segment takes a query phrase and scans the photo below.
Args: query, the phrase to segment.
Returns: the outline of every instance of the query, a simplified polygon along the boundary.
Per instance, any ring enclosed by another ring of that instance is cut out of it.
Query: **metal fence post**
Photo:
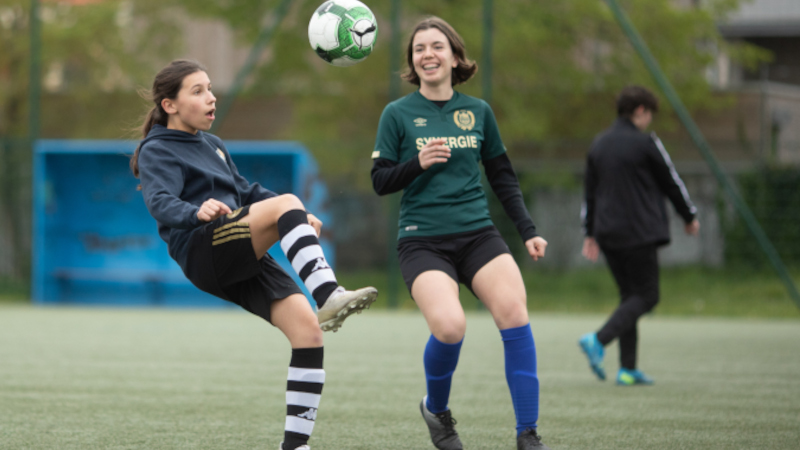
[[[752,233],[785,286],[790,296],[800,308],[800,295],[789,273],[776,250],[747,205],[738,194],[718,163],[709,145],[671,84],[628,17],[615,0],[606,0],[617,21],[653,77],[672,106],[717,180]]]

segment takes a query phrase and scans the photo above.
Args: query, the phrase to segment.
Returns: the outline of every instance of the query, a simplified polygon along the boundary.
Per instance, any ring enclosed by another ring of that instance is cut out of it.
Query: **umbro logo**
[[[312,268],[311,273],[315,272],[319,270],[326,269],[330,268],[330,267],[324,259],[320,257],[316,259],[315,266]]]
[[[315,421],[316,419],[317,413],[317,409],[315,408],[311,408],[308,410],[298,415],[297,417],[303,418],[308,420]]]
[[[423,118],[418,118],[413,121],[417,127],[425,127],[427,124],[427,119]]]

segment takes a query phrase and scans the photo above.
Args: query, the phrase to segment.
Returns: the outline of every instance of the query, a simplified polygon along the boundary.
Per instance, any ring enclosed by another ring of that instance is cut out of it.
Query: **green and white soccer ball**
[[[323,3],[312,15],[308,28],[309,40],[312,48],[320,58],[333,65],[342,67],[350,66],[362,61],[372,52],[378,34],[378,26],[374,15],[366,5],[356,0],[331,0]]]

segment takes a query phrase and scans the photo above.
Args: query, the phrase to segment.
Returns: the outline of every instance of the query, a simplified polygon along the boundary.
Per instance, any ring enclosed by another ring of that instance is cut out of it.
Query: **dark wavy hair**
[[[164,110],[161,104],[163,99],[176,99],[185,78],[190,75],[199,71],[207,71],[203,65],[195,61],[182,59],[173,61],[158,72],[154,79],[152,89],[141,93],[143,97],[153,102],[154,105],[145,117],[141,130],[142,138],[146,137],[154,125],[157,124],[167,127],[169,116]],[[141,143],[136,149],[130,161],[130,167],[135,177],[139,178],[138,159]]]
[[[623,88],[616,98],[617,113],[619,117],[630,117],[639,106],[643,106],[648,110],[654,112],[658,112],[659,104],[658,98],[649,90],[640,86],[633,85]]]
[[[408,67],[401,77],[412,84],[420,86],[420,79],[414,68],[413,61],[413,45],[414,37],[418,32],[433,28],[437,29],[443,33],[447,38],[453,53],[458,62],[457,67],[453,69],[451,80],[453,86],[463,83],[470,79],[477,72],[478,68],[477,63],[467,57],[464,41],[451,25],[439,17],[432,16],[422,20],[415,27],[408,42],[406,54],[407,63]]]

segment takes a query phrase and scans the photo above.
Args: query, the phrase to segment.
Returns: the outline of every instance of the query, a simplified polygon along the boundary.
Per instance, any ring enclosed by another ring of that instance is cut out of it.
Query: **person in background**
[[[658,248],[670,242],[668,218],[665,206],[665,197],[669,199],[685,223],[685,233],[697,236],[700,227],[696,209],[664,146],[655,134],[645,132],[658,108],[658,101],[652,92],[640,86],[628,86],[617,97],[617,119],[611,127],[596,136],[588,154],[585,175],[585,199],[582,215],[585,237],[581,254],[594,263],[603,252],[619,290],[620,304],[599,331],[583,335],[578,342],[592,370],[600,380],[605,380],[604,347],[617,338],[620,351],[620,367],[616,379],[617,384],[627,386],[653,384],[653,380],[637,368],[638,321],[641,316],[654,308],[659,301],[659,281]]]

